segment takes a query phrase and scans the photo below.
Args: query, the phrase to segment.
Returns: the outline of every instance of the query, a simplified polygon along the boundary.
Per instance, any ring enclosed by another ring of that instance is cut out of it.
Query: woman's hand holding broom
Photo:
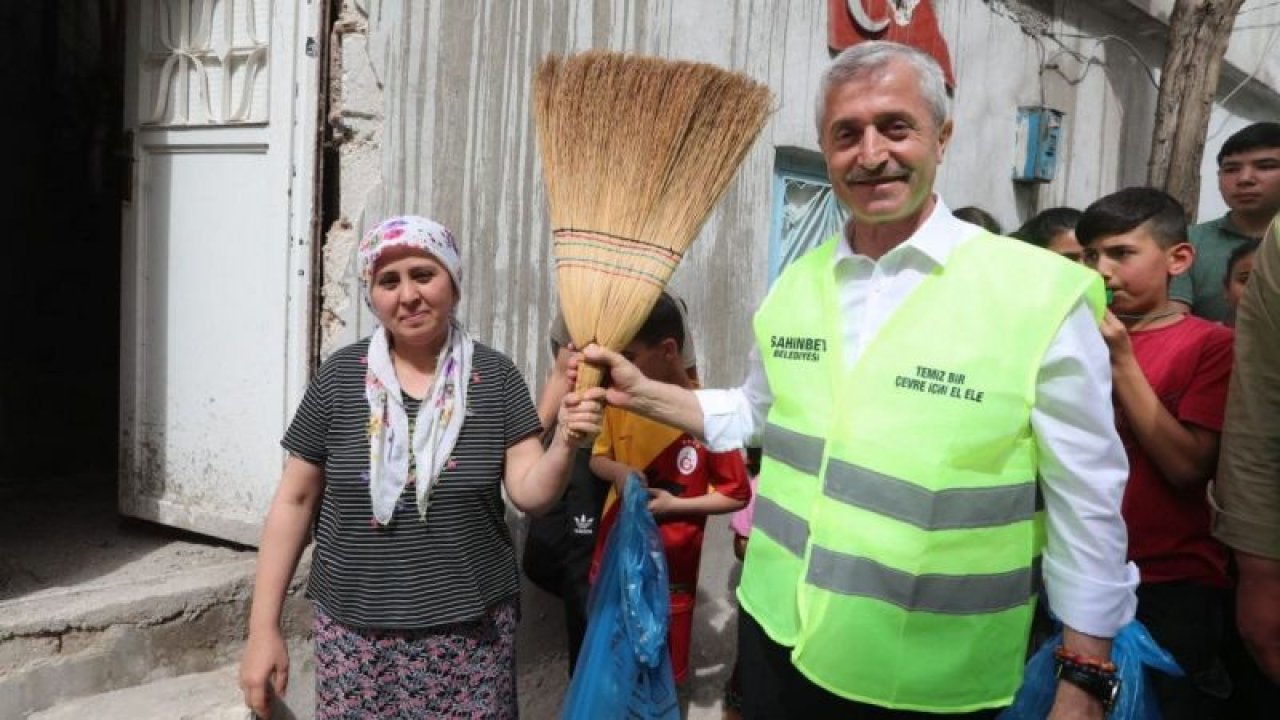
[[[593,387],[581,392],[573,391],[566,394],[563,399],[558,414],[558,433],[570,448],[576,449],[590,444],[601,429],[605,404],[605,389],[598,387]]]
[[[595,387],[582,392],[571,391],[564,394],[559,407],[556,429],[548,446],[544,449],[539,438],[529,437],[508,448],[504,481],[507,496],[515,507],[522,511],[536,516],[547,512],[563,494],[569,478],[574,456],[580,448],[592,442],[601,429],[605,405],[603,388]]]

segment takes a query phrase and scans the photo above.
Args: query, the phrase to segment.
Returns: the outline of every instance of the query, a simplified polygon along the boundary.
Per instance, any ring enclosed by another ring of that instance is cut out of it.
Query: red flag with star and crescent
[[[927,53],[936,60],[944,72],[948,89],[954,91],[955,83],[947,44],[941,33],[931,0],[829,0],[828,46],[837,53],[853,45],[870,40],[887,40],[909,45]]]

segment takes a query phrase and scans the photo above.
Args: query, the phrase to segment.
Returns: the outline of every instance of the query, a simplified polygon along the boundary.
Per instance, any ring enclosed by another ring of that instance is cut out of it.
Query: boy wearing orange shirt
[[[715,453],[684,432],[615,408],[608,408],[589,463],[593,473],[614,485],[608,496],[597,539],[592,575],[594,579],[606,541],[617,517],[619,491],[625,478],[633,471],[645,476],[650,497],[649,509],[656,518],[666,553],[671,591],[671,619],[669,643],[676,682],[681,684],[687,675],[692,616],[706,516],[734,512],[745,506],[751,494],[744,462],[738,450]],[[649,378],[686,387],[696,386],[687,374],[680,354],[685,341],[685,330],[676,303],[664,292],[634,340],[622,352]]]

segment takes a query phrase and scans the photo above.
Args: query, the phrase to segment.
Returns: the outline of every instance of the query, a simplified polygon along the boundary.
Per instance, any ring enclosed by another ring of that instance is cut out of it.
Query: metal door
[[[132,134],[132,185],[124,209],[121,388],[121,454],[119,508],[125,514],[248,544],[256,544],[262,519],[279,477],[282,455],[278,442],[308,376],[312,227],[317,150],[320,0],[130,0],[125,126]]]

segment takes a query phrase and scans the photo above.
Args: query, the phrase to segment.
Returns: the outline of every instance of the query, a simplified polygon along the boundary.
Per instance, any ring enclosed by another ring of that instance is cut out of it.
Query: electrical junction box
[[[1023,106],[1018,108],[1015,158],[1012,176],[1014,181],[1042,183],[1049,182],[1054,179],[1059,151],[1060,135],[1064,112],[1055,109],[1039,106]]]

